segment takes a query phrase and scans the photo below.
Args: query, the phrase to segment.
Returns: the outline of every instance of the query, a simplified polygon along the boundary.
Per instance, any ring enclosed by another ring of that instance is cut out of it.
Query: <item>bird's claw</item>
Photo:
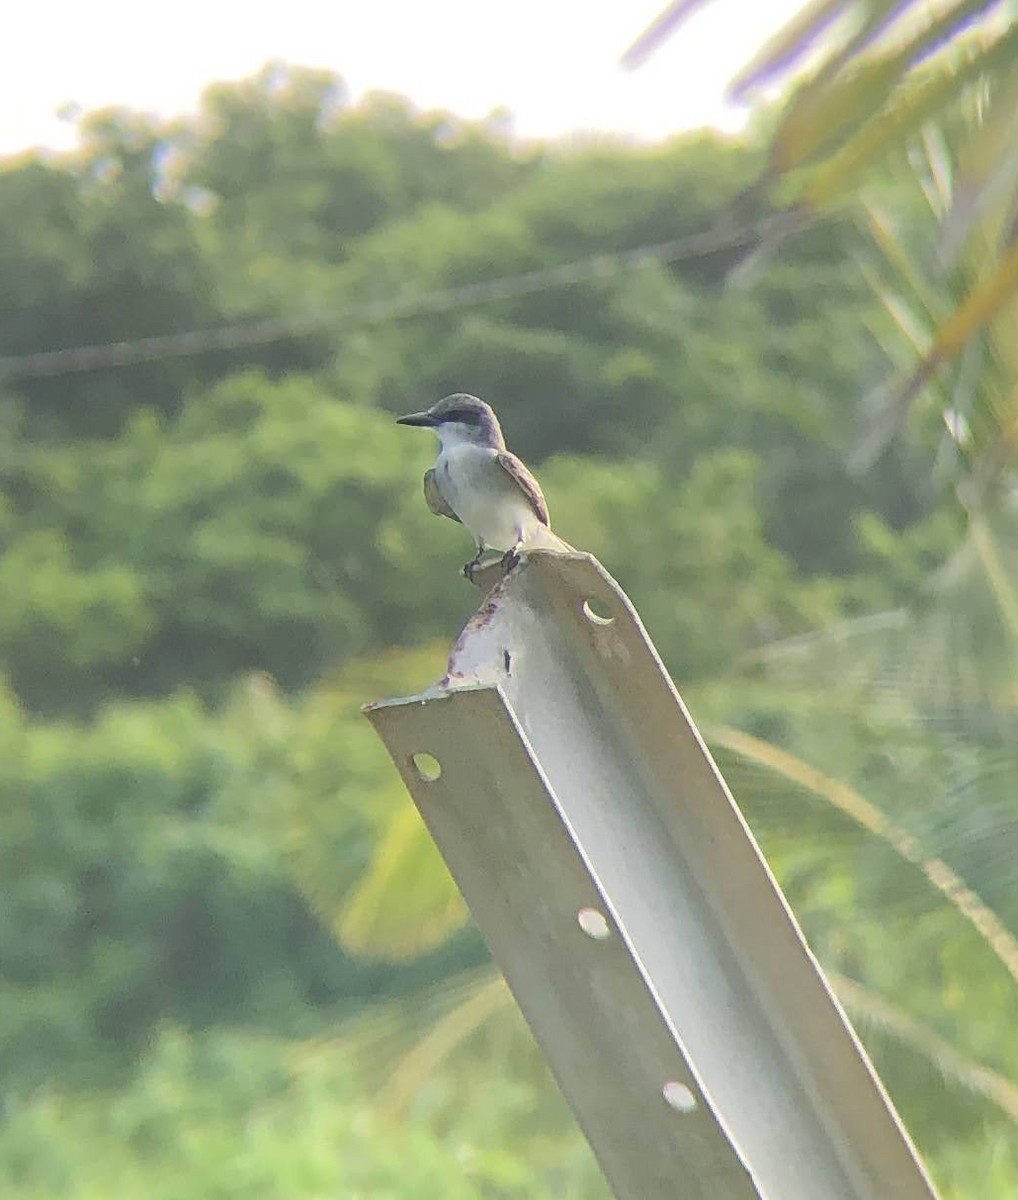
[[[496,561],[501,565],[506,575],[520,563],[519,544],[506,551],[498,560],[491,560],[486,564],[488,567],[493,566]],[[476,557],[465,564],[462,569],[462,573],[471,583],[475,582],[474,575],[481,567],[485,552],[483,549]]]

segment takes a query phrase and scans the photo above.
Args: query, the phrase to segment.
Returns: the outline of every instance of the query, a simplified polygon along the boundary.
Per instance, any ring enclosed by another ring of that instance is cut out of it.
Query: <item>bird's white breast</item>
[[[466,443],[442,447],[436,463],[436,482],[444,498],[473,536],[488,549],[507,551],[527,536],[538,522],[526,497],[497,460],[497,451],[489,447]]]

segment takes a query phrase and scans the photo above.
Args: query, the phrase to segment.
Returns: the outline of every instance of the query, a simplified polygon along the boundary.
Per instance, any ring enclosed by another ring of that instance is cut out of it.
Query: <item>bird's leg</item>
[[[474,558],[465,564],[462,569],[464,575],[472,584],[474,571],[479,567],[486,550],[483,542],[477,541],[477,551]]]
[[[506,551],[501,560],[502,566],[507,574],[515,568],[520,562],[520,553],[523,543],[522,538],[519,538],[513,547]]]

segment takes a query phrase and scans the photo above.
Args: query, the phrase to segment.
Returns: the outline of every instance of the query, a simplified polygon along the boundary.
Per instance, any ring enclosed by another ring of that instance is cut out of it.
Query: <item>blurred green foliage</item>
[[[925,799],[943,765],[917,706],[896,726],[845,737],[843,689],[758,676],[755,657],[770,645],[886,609],[925,604],[930,573],[957,544],[965,522],[930,482],[926,460],[898,444],[862,479],[845,466],[858,428],[858,398],[881,370],[866,325],[879,319],[843,228],[827,226],[793,241],[743,285],[728,279],[734,251],[651,265],[521,296],[381,322],[349,316],[255,345],[47,376],[0,370],[0,857],[0,1076],[9,1123],[0,1138],[0,1182],[12,1198],[193,1195],[599,1197],[596,1169],[531,1051],[502,1033],[418,1082],[412,1115],[393,1125],[375,1111],[378,1061],[323,1042],[346,1017],[392,1029],[391,1006],[430,1013],[422,998],[480,968],[485,953],[359,709],[364,701],[417,690],[441,675],[446,647],[477,600],[457,571],[471,548],[463,529],[431,518],[419,494],[431,439],[396,427],[391,416],[455,390],[476,391],[497,405],[511,446],[539,466],[557,530],[604,562],[632,596],[672,672],[713,717],[782,741],[834,773],[867,778],[890,803],[911,750],[912,822],[943,830]],[[0,172],[0,353],[7,356],[281,316],[314,316],[668,240],[707,227],[754,175],[755,148],[701,136],[645,148],[621,145],[515,146],[494,123],[470,124],[380,95],[352,107],[334,77],[272,67],[253,80],[212,90],[198,117],[166,126],[124,111],[86,117],[78,154],[9,160]],[[830,964],[909,997],[932,1020],[950,994],[955,1018],[940,1031],[1007,1072],[1018,1065],[998,1040],[1010,993],[972,946],[930,969],[929,949],[955,932],[880,891],[892,874],[849,833],[743,772],[749,809],[810,933]],[[1014,1162],[984,1098],[930,1100],[929,1059],[889,1038],[892,1089],[951,1184],[995,1145],[985,1196],[1004,1197]],[[980,972],[989,998],[978,1029],[954,990]],[[911,928],[915,955],[895,952]]]
[[[11,1104],[0,1137],[0,1187],[11,1200],[58,1196],[73,1200],[142,1195],[158,1200],[182,1200],[195,1196],[244,1196],[269,1200],[313,1200],[324,1195],[379,1200],[470,1200],[483,1195],[507,1200],[600,1200],[608,1194],[587,1154],[560,1155],[551,1147],[530,1146],[527,1158],[501,1135],[513,1118],[528,1111],[537,1098],[537,1085],[524,1079],[489,1080],[484,1097],[458,1109],[456,1122],[436,1135],[422,1118],[395,1127],[366,1108],[344,1057],[327,1047],[322,1055],[301,1057],[287,1043],[243,1034],[190,1037],[163,1028],[145,1054],[134,1079],[122,1091],[99,1097],[45,1090],[27,1104]]]

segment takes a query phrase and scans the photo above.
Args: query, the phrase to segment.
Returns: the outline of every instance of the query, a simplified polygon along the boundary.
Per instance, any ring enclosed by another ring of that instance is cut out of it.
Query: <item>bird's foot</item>
[[[501,563],[507,575],[512,570],[520,563],[520,550],[522,543],[518,543],[511,548],[502,556]]]
[[[479,567],[485,552],[481,547],[475,557],[464,565],[462,569],[463,574],[472,584],[474,581],[474,573]]]

